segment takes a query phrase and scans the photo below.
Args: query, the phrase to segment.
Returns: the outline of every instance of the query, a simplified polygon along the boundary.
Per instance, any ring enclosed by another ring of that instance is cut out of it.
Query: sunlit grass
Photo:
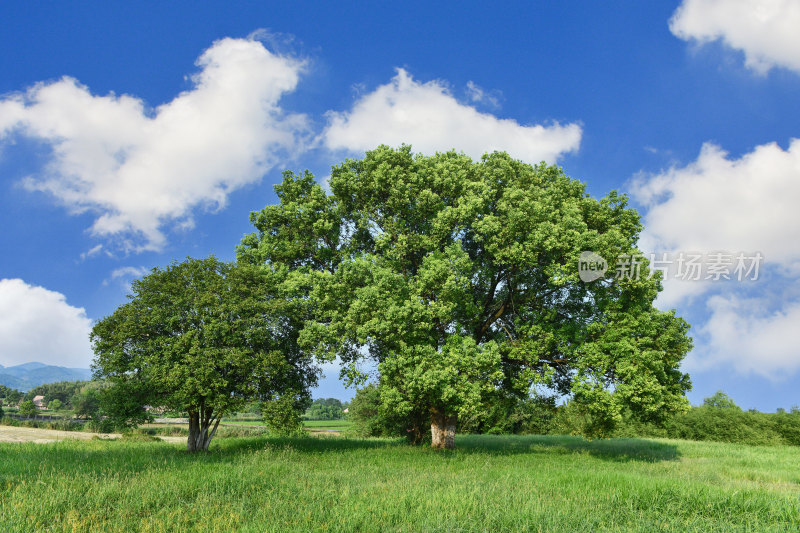
[[[259,437],[215,440],[208,454],[188,455],[181,445],[158,442],[95,441],[0,445],[0,531],[296,531],[317,530],[340,531],[595,531],[795,531],[800,529],[800,449],[662,440],[620,439],[588,442],[573,437],[458,436],[458,450],[443,453],[393,440],[329,438],[284,439]]]

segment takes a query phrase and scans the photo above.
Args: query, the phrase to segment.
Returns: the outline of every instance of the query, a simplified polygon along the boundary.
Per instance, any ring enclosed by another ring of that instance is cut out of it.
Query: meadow
[[[300,438],[250,437],[216,439],[207,454],[186,454],[183,445],[137,439],[68,441],[45,444],[0,444],[0,531],[476,531],[797,531],[800,527],[800,448],[785,446],[766,447],[658,439],[619,439],[588,441],[575,437],[541,436],[458,436],[456,450],[439,452],[390,439],[357,439],[327,436]]]

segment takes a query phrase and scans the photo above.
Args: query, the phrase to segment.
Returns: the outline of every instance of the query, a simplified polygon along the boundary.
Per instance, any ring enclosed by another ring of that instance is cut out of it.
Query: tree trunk
[[[189,411],[189,434],[187,442],[187,452],[207,451],[211,441],[217,429],[221,419],[221,415],[219,415],[213,420],[210,413],[195,412]],[[211,430],[211,424],[215,421],[213,428]]]
[[[435,408],[431,408],[431,425],[432,447],[436,449],[455,449],[455,434],[457,417],[454,415],[448,415],[441,409]]]

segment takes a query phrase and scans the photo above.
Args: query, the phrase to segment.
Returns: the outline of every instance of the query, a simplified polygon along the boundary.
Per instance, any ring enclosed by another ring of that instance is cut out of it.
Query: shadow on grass
[[[223,465],[238,461],[241,457],[267,451],[274,453],[323,454],[406,446],[403,439],[357,439],[308,437],[288,438],[256,436],[235,438],[213,439],[209,452],[187,453],[185,441],[179,444],[143,439],[119,439],[67,440],[44,444],[34,443],[0,443],[0,487],[5,483],[17,484],[21,479],[44,472],[57,472],[61,475],[77,476],[100,472],[113,472],[118,475],[136,475],[154,468],[165,469],[175,469],[192,468],[198,464]]]
[[[83,475],[93,472],[115,472],[118,476],[134,475],[155,468],[183,469],[202,464],[221,465],[237,462],[241,457],[264,452],[279,454],[338,454],[395,448],[415,455],[414,450],[433,459],[432,454],[441,454],[443,458],[466,454],[510,455],[523,454],[585,454],[609,461],[627,462],[631,461],[654,462],[678,460],[679,453],[675,445],[642,439],[616,439],[588,441],[579,437],[559,436],[522,436],[458,435],[456,439],[457,450],[438,452],[425,446],[415,447],[408,445],[404,439],[375,439],[302,437],[298,438],[254,437],[215,439],[208,453],[188,453],[183,445],[122,439],[115,441],[67,441],[50,444],[5,444],[1,446],[0,484],[18,481],[37,472],[57,471],[62,475]]]
[[[376,438],[364,439],[333,436],[320,436],[316,437],[264,437],[220,439],[216,444],[212,440],[211,453],[217,453],[221,455],[247,453],[262,450],[267,446],[273,449],[289,449],[301,453],[317,453],[340,452],[375,449],[391,447],[406,446],[406,440],[399,438]]]
[[[623,438],[588,440],[581,437],[570,436],[536,435],[459,435],[456,439],[457,451],[468,453],[484,453],[501,455],[546,453],[551,454],[586,454],[606,460],[622,462],[636,461],[647,462],[671,461],[679,459],[680,454],[676,445],[638,438]]]

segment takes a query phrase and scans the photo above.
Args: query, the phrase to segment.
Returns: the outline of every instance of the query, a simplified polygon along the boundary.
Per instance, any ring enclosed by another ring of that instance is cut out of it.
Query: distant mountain
[[[91,371],[87,369],[61,367],[34,362],[8,367],[0,367],[0,384],[25,392],[39,385],[62,381],[68,381],[87,380],[91,379]]]
[[[10,388],[25,391],[27,390],[27,383],[19,378],[12,375],[2,373],[0,369],[0,385],[4,385]]]

